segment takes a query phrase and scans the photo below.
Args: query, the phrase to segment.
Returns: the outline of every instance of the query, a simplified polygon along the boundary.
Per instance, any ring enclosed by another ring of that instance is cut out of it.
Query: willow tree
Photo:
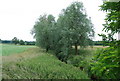
[[[55,16],[50,15],[46,16],[48,15],[43,15],[42,17],[42,14],[37,22],[36,22],[32,31],[34,35],[34,36],[36,39],[36,44],[37,46],[45,48],[47,52],[50,48],[52,38],[51,40],[51,32],[52,34],[51,29],[53,27],[55,22],[54,17]]]
[[[63,37],[62,36],[62,40],[66,49],[67,50],[73,46],[75,46],[75,54],[78,54],[78,46],[84,47],[89,44],[87,44],[89,39],[91,39],[94,35],[93,24],[92,24],[90,19],[87,16],[85,10],[85,8],[84,8],[82,3],[80,2],[73,2],[72,4],[65,9],[64,9],[60,15],[57,23],[61,23],[59,25],[61,29],[62,27],[61,33]]]

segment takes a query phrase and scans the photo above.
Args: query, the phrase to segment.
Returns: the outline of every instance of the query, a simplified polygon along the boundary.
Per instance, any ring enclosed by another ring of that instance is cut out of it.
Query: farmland
[[[12,45],[11,46],[9,45],[4,45],[4,47],[7,46],[8,49],[8,46],[10,47],[11,51],[14,51],[13,53],[12,55],[12,53],[8,54],[3,54],[3,61],[2,74],[2,78],[7,79],[89,79],[87,74],[79,69],[79,68],[73,66],[69,64],[64,63],[57,59],[54,55],[50,53],[46,53],[44,49],[33,46],[31,49],[31,46],[26,47],[22,46],[21,48],[27,51],[19,51],[21,52],[15,51],[14,50],[15,46],[16,47],[16,51],[20,49],[18,45],[17,47],[16,46]],[[3,49],[3,53],[5,53],[4,51]]]
[[[23,52],[29,48],[35,47],[33,46],[27,46],[17,45],[9,44],[11,45],[7,44],[3,44],[1,45],[2,49],[2,56],[7,56],[13,54],[17,54]]]

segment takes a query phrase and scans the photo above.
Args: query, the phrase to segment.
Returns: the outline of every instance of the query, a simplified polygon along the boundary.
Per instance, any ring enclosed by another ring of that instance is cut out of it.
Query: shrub
[[[85,61],[82,59],[85,59],[81,56],[77,55],[75,56],[71,56],[67,61],[67,63],[71,64],[77,67],[83,67],[85,65]]]
[[[91,63],[91,70],[90,68],[91,72],[91,75],[93,75],[93,74],[100,78],[105,79],[120,79],[120,57],[118,51],[118,49],[114,47],[109,47],[107,48],[97,52],[96,57],[95,55],[93,61],[95,62]]]

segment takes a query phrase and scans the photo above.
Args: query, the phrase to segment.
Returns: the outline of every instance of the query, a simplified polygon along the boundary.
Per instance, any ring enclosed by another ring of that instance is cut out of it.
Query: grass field
[[[3,49],[0,49],[0,53],[2,50],[2,56],[7,56],[13,54],[17,54],[23,52],[29,48],[32,48],[36,46],[28,46],[16,45],[10,44],[12,45],[6,44],[0,44],[0,47]]]
[[[4,53],[2,57],[3,61],[2,74],[2,78],[7,79],[89,79],[87,74],[79,69],[79,68],[73,66],[69,64],[64,63],[59,60],[53,55],[49,53],[46,53],[44,49],[33,46],[22,46],[16,45],[18,46],[12,45],[3,45],[4,47],[3,51],[7,51],[2,53]],[[9,51],[11,52],[6,52]],[[8,47],[5,47],[6,46]],[[5,49],[6,48],[8,49]],[[17,51],[18,50],[20,51]]]

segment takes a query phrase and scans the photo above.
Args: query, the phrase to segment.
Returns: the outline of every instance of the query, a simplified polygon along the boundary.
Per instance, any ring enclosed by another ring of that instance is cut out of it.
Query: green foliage
[[[48,15],[43,15],[42,17],[41,15],[39,19],[37,23],[36,21],[36,25],[35,23],[34,27],[32,31],[34,35],[35,33],[34,37],[36,38],[36,42],[37,46],[40,46],[46,49],[47,52],[49,48],[50,49],[52,41],[52,34],[51,36],[52,32],[52,27],[53,27],[55,23],[54,16],[50,15],[46,16]]]
[[[62,28],[61,29],[61,32],[62,36],[61,40],[63,44],[66,49],[66,50],[64,48],[64,52],[65,51],[69,53],[69,51],[67,49],[69,49],[73,46],[77,47],[76,48],[75,50],[76,50],[76,53],[75,54],[79,53],[77,51],[78,51],[77,46],[84,46],[88,45],[87,43],[89,38],[94,36],[93,26],[90,19],[88,19],[86,14],[82,3],[80,2],[73,2],[72,4],[65,9],[63,10],[58,19],[57,23],[58,27]]]
[[[19,43],[21,45],[25,45],[25,42],[22,40],[20,40]]]
[[[36,57],[25,60],[23,59],[20,61],[16,62],[12,62],[4,64],[3,63],[3,68],[2,70],[3,74],[2,74],[4,79],[89,79],[87,75],[78,68],[71,66],[73,65],[66,64],[63,62],[62,62],[56,58],[56,57],[51,54],[41,51],[42,49],[36,52],[37,51],[35,51],[38,56]]]
[[[16,37],[15,36],[12,40],[12,41],[14,44],[18,44],[19,43],[19,39]]]
[[[103,45],[103,41],[94,41],[94,43],[92,44],[97,45]]]
[[[90,64],[92,61],[93,55],[96,50],[94,49],[95,50],[90,49],[92,50],[86,49],[80,49],[80,53],[77,55],[69,55],[68,59],[67,57],[67,62],[68,64],[72,64],[74,66],[78,67],[82,70],[83,70],[87,73],[88,73],[90,65]]]
[[[108,46],[110,44],[107,44],[111,41],[114,41],[110,39],[112,38],[113,39],[110,34],[108,34],[108,38],[105,34],[98,34],[101,38],[102,36],[102,42],[103,46]]]
[[[51,15],[46,15],[40,16],[40,17],[38,21],[34,26],[32,33],[33,33],[35,38],[36,38],[37,44],[40,47],[42,47],[46,49],[47,52],[49,49],[54,51],[57,57],[62,60],[65,60],[71,53],[72,46],[75,46],[75,52],[72,54],[78,54],[78,48],[76,47],[80,46],[84,47],[88,45],[92,45],[92,38],[94,35],[93,25],[92,24],[90,18],[87,17],[85,10],[82,3],[80,2],[73,2],[72,4],[65,9],[63,9],[57,20],[57,22],[55,21],[53,16]]]
[[[65,62],[69,61],[67,60],[71,61],[71,65],[72,64],[76,63],[75,66],[82,67],[87,67],[84,65],[87,65],[86,61],[82,58],[83,56],[74,57],[70,58],[70,55],[76,55],[81,54],[82,56],[82,52],[85,54],[84,52],[85,51],[81,51],[81,49],[79,54],[78,46],[81,46],[79,47],[83,48],[89,45],[93,45],[92,39],[94,35],[94,30],[93,25],[90,18],[88,18],[82,3],[80,2],[73,2],[72,4],[65,9],[63,9],[57,20],[58,21],[55,21],[53,16],[51,15],[46,15],[40,16],[39,20],[38,21],[34,26],[33,30],[32,31],[33,34],[36,39],[37,44],[38,46],[46,49],[46,51],[51,50],[53,51],[58,58],[59,59]],[[73,45],[76,48],[74,49],[73,50]],[[69,58],[71,59],[68,59]]]
[[[120,4],[120,0],[119,2],[106,2],[102,5],[101,6],[101,10],[108,12],[105,20],[106,22],[106,24],[104,24],[104,29],[102,29],[106,31],[105,32],[111,31],[110,32],[112,33],[108,34],[108,38],[107,36],[109,43],[110,47],[107,48],[100,51],[98,51],[98,52],[94,58],[93,61],[93,63],[91,63],[91,74],[96,75],[98,78],[103,79],[120,79],[120,50],[119,52],[120,48],[120,41],[117,41],[113,39],[113,35],[116,33],[119,33],[120,31],[120,6],[119,8]],[[104,37],[106,36],[102,35],[100,36]]]
[[[101,9],[102,11],[106,11],[107,13],[107,15],[105,19],[106,23],[105,25],[104,23],[104,29],[103,30],[107,31],[105,32],[111,31],[112,34],[119,32],[120,32],[120,1],[118,2],[105,2],[102,6],[101,4]]]
[[[95,62],[91,63],[91,70],[92,74],[94,74],[100,78],[101,79],[120,79],[120,74],[119,76],[120,72],[120,57],[118,51],[119,50],[113,47],[108,47],[108,48],[98,51],[98,52],[94,58],[93,61]]]
[[[80,55],[78,55],[68,58],[67,63],[70,64],[71,64],[77,67],[85,67],[87,63],[85,59],[84,61],[85,58],[84,57]]]
[[[27,45],[36,45],[36,42],[34,41],[24,41],[24,44]]]
[[[115,33],[119,33],[120,31],[120,13],[119,9],[120,11],[119,5],[120,7],[120,1],[118,2],[104,2],[103,5],[100,6],[102,11],[106,11],[107,13],[105,20],[106,24],[103,24],[104,28],[102,29],[106,32],[111,32],[109,33],[107,38],[110,46],[116,46],[114,45],[116,41],[117,42],[114,38],[113,40],[113,36]],[[104,36],[102,35],[102,37],[106,37]]]
[[[106,41],[107,39],[107,38],[105,34],[99,34],[97,35],[101,36],[103,41]]]
[[[17,54],[22,52],[28,49],[29,48],[35,47],[33,46],[26,46],[16,45],[2,44],[0,46],[2,46],[2,56],[8,56],[12,54]]]

